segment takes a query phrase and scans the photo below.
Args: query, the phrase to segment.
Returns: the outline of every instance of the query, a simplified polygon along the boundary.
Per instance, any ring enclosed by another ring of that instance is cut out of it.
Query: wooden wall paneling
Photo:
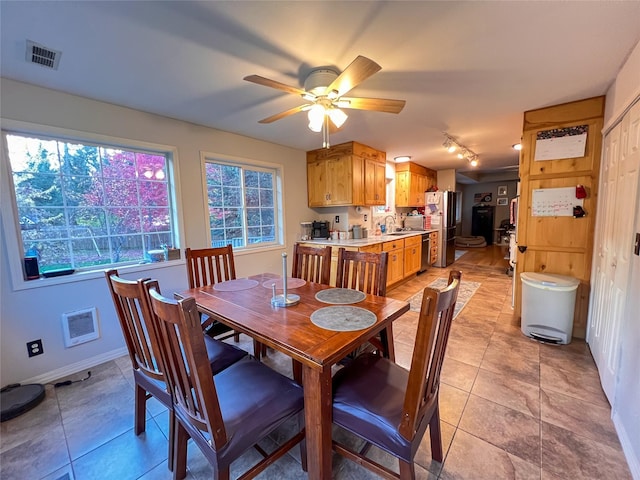
[[[515,298],[515,314],[521,316],[521,283],[519,279],[522,272],[543,272],[571,276],[581,281],[576,296],[573,337],[585,338],[588,310],[592,254],[593,250],[600,162],[602,145],[602,134],[605,97],[595,97],[584,100],[525,112],[523,127],[523,148],[520,153],[520,199],[519,203],[517,241],[519,247],[527,247],[524,252],[517,251]],[[584,185],[587,191],[583,206],[587,214],[584,218],[564,217],[532,217],[532,196],[535,189],[574,187],[579,184]],[[567,128],[588,124],[587,142],[584,156],[579,158],[535,161],[535,147],[538,132],[558,128]]]

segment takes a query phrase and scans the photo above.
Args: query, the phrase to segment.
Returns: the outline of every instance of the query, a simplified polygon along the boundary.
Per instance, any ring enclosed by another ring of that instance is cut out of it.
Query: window
[[[37,257],[41,273],[57,269],[102,270],[107,266],[164,260],[164,248],[174,245],[176,238],[175,216],[173,212],[170,184],[170,152],[154,151],[28,134],[4,132],[17,214],[17,223],[23,256]]]
[[[281,200],[279,171],[276,167],[258,165],[207,158],[204,165],[206,181],[210,236],[212,248],[231,244],[235,248],[250,248],[259,246],[280,244],[282,235],[280,231],[280,208]]]

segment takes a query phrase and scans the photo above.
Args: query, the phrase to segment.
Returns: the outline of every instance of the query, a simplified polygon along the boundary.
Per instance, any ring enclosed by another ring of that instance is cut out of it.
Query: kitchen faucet
[[[387,233],[391,233],[396,230],[395,229],[395,215],[387,215],[384,220],[385,228]],[[391,225],[389,225],[388,220],[390,220]]]

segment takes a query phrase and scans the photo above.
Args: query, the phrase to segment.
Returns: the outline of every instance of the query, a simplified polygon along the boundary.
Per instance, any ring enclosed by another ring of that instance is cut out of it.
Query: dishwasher
[[[430,266],[430,234],[425,232],[422,236],[421,264],[420,270],[416,273],[422,273],[427,270]]]

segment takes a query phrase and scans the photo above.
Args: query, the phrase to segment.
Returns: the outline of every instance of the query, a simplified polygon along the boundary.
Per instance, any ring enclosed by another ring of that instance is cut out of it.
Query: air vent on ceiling
[[[51,49],[30,40],[27,40],[26,58],[27,62],[36,64],[56,70],[58,69],[60,57],[62,52]]]

